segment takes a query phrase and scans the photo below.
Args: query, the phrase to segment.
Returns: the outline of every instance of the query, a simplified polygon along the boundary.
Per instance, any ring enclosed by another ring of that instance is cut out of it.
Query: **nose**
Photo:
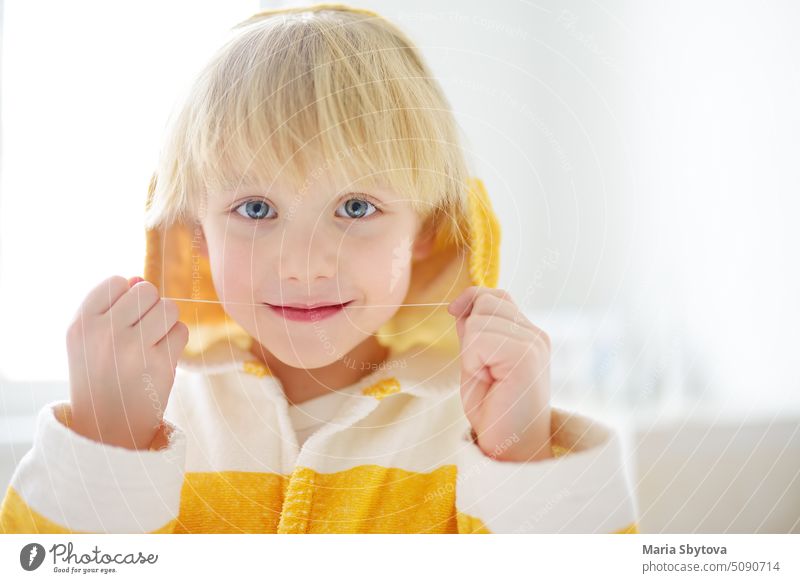
[[[323,224],[310,222],[307,224],[297,219],[284,227],[283,234],[279,250],[279,278],[284,281],[307,282],[311,283],[320,280],[334,278],[336,271],[336,256],[340,245],[330,234],[326,233]]]

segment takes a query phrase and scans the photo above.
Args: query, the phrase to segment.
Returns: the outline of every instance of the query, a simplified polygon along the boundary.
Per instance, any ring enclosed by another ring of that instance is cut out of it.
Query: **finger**
[[[480,294],[474,300],[470,316],[479,315],[493,315],[514,321],[516,315],[519,311],[515,304],[510,300],[510,296],[504,290],[491,290],[494,292],[502,292],[500,293],[493,293],[489,292]]]
[[[463,342],[464,328],[464,324],[471,312],[474,300],[483,289],[488,289],[478,286],[470,286],[461,293],[448,307],[448,312],[456,318],[456,330],[459,340]]]
[[[481,288],[478,286],[470,286],[464,290],[449,304],[447,309],[449,313],[457,318],[468,315],[473,300]]]
[[[80,307],[84,314],[99,315],[103,314],[110,309],[121,296],[129,289],[128,282],[123,276],[113,276],[104,280],[89,292]]]
[[[539,338],[539,334],[535,331],[529,328],[517,325],[514,321],[493,315],[473,314],[464,322],[464,334],[467,336],[489,333],[498,334],[523,341],[534,342]]]
[[[523,312],[519,309],[510,294],[504,290],[493,289],[488,293],[482,294],[477,297],[475,301],[471,312],[470,317],[477,315],[492,315],[512,322],[515,328],[525,328],[536,333],[543,332],[527,319]]]
[[[189,334],[188,326],[184,323],[178,320],[165,336],[154,346],[157,350],[165,352],[174,368],[177,364],[177,361],[181,356],[185,347],[188,342]]]
[[[448,307],[448,312],[457,317],[463,317],[468,316],[478,298],[487,295],[503,298],[514,304],[513,299],[507,291],[497,288],[490,288],[482,286],[470,286],[463,291]]]
[[[147,312],[135,326],[139,328],[139,332],[142,340],[146,346],[153,346],[166,336],[168,332],[178,320],[179,313],[177,305],[173,300],[161,299]]]
[[[136,323],[155,306],[159,299],[159,292],[155,285],[147,281],[142,280],[131,287],[116,303],[109,311],[113,322],[128,326],[132,326]]]
[[[475,286],[471,286],[463,291],[447,306],[447,311],[456,318],[456,332],[460,342],[463,338],[464,324],[464,318],[463,316],[466,312],[466,308],[475,292]]]
[[[482,367],[486,369],[490,377],[494,380],[506,378],[520,366],[527,367],[536,362],[544,362],[548,360],[548,355],[529,359],[524,356],[531,354],[532,346],[530,342],[494,332],[488,332],[480,335],[466,335],[467,343],[470,348],[462,353],[462,370],[469,375],[475,375]]]
[[[459,338],[463,339],[464,321],[473,313],[475,304],[482,296],[491,296],[505,299],[513,304],[513,300],[509,294],[505,290],[494,288],[490,288],[479,286],[471,286],[463,291],[448,307],[448,312],[456,317],[456,330]]]
[[[481,336],[467,335],[465,338],[467,342],[462,348],[461,355],[461,361],[462,381],[471,381],[485,389],[492,385],[499,377],[492,369],[497,358],[497,353],[502,351],[504,345],[511,340],[507,338],[500,338],[496,336]]]

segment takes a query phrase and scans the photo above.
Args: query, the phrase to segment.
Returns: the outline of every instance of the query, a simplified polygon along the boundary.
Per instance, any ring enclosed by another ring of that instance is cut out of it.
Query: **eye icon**
[[[23,569],[27,571],[32,571],[38,568],[44,560],[46,552],[43,546],[37,543],[30,543],[23,547],[20,553],[20,563]]]

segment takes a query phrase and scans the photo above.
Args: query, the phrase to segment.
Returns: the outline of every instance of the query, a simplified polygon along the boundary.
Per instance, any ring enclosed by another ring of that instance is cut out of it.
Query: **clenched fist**
[[[550,341],[548,335],[529,321],[519,310],[507,291],[471,285],[448,306],[448,312],[456,318],[456,328],[461,347],[461,395],[466,415],[477,438],[477,444],[486,455],[498,460],[515,461],[535,461],[553,457],[551,449],[550,372]]]
[[[67,342],[72,420],[70,427],[79,434],[102,443],[133,449],[147,449],[160,433],[163,416],[174,381],[177,362],[188,340],[188,327],[178,320],[178,308],[174,301],[160,298],[157,288],[151,283],[137,277],[129,281],[120,276],[112,276],[99,284],[86,296],[67,331]]]

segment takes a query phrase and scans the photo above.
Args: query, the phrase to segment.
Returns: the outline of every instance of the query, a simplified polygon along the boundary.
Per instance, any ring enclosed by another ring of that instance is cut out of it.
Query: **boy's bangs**
[[[392,101],[390,82],[384,79],[368,82],[353,78],[348,64],[341,60],[328,62],[323,58],[314,66],[278,55],[267,59],[256,68],[242,72],[239,78],[225,88],[213,88],[212,94],[219,97],[209,103],[206,110],[197,112],[195,123],[199,126],[193,134],[207,137],[196,144],[198,164],[192,170],[202,177],[210,192],[219,187],[269,185],[276,181],[302,191],[325,174],[331,174],[340,183],[357,182],[363,185],[388,185],[402,198],[409,198],[416,211],[424,211],[426,197],[445,188],[443,176],[435,176],[434,168],[441,172],[441,155],[450,148],[440,146],[438,159],[430,150],[437,147],[429,142],[434,136],[419,132],[418,128],[431,127],[430,113]],[[424,174],[426,163],[431,172]]]
[[[335,187],[346,188],[356,185],[360,188],[389,187],[402,199],[409,199],[416,211],[419,197],[415,195],[415,184],[409,168],[408,153],[397,147],[400,141],[393,144],[379,144],[352,143],[350,135],[339,127],[318,135],[312,135],[308,128],[291,128],[288,123],[273,130],[270,121],[260,117],[256,123],[251,123],[245,130],[224,132],[226,138],[207,145],[194,170],[204,183],[207,193],[251,190],[256,187],[268,190],[278,184],[287,188],[293,193],[301,195],[329,177]]]

